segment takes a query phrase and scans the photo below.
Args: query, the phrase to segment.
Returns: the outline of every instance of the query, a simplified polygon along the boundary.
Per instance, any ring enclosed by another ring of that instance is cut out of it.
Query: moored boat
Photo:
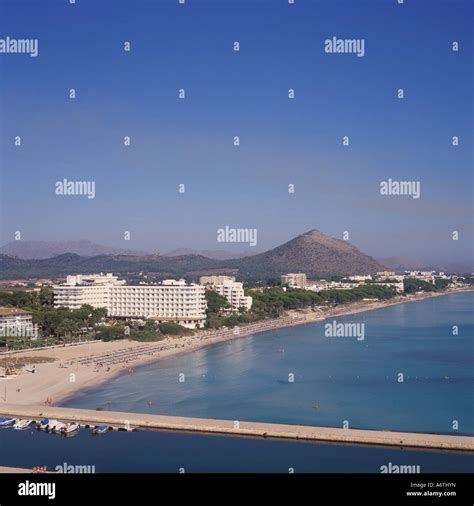
[[[47,425],[46,430],[53,432],[54,431],[56,426],[60,423],[59,421],[54,419],[50,419]]]
[[[57,433],[61,433],[65,430],[66,426],[66,424],[62,422],[58,421],[55,426],[51,429],[52,432]]]
[[[15,424],[16,420],[15,418],[5,417],[0,417],[0,427],[9,427]]]
[[[14,423],[13,427],[16,429],[22,430],[23,429],[27,429],[33,422],[33,420],[27,419],[19,419]]]
[[[47,430],[49,424],[49,420],[50,419],[46,418],[42,420],[38,423],[38,425],[39,429],[43,430]]]
[[[92,433],[97,435],[98,434],[103,434],[109,431],[109,427],[107,424],[103,424],[96,427],[92,430]]]
[[[78,431],[80,427],[79,424],[72,422],[71,423],[67,423],[65,427],[63,429],[63,433],[68,434],[74,433],[74,432]]]

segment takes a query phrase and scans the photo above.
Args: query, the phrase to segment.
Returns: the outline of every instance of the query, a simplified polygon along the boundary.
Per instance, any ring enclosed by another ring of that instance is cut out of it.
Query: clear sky
[[[472,257],[473,231],[473,2],[458,0],[377,0],[296,0],[293,6],[286,0],[187,0],[184,6],[176,0],[77,0],[74,6],[66,0],[0,0],[0,37],[38,39],[39,55],[0,54],[0,144],[2,215],[1,244],[10,242],[19,230],[23,239],[54,240],[86,239],[123,248],[165,251],[180,247],[232,250],[234,245],[217,243],[216,230],[224,226],[258,229],[257,250],[264,251],[314,227],[339,239],[348,230],[350,241],[374,257],[405,255],[428,261],[466,261]],[[55,183],[64,179],[95,182],[95,198],[55,195]],[[365,40],[365,55],[324,53],[325,40],[332,37]],[[381,180],[420,181],[421,197],[380,195]],[[69,88],[76,89],[77,99],[68,99]],[[186,99],[178,99],[178,89],[186,89]],[[123,51],[124,41],[131,41],[131,52]],[[404,88],[405,99],[397,99],[397,89]],[[122,145],[126,135],[131,136],[131,147]],[[21,136],[22,146],[14,146],[14,136]],[[460,146],[451,146],[454,135],[459,136]],[[240,41],[240,52],[233,51],[233,41]],[[459,41],[459,52],[452,51],[452,41]],[[288,99],[288,88],[295,89],[295,99]],[[233,146],[233,136],[240,136],[240,147]],[[295,194],[288,194],[288,184],[295,184]],[[124,241],[124,231],[131,231],[131,241]],[[348,135],[351,145],[343,146],[342,137]],[[184,195],[178,192],[179,183],[187,186]],[[452,241],[453,230],[459,231],[459,241]],[[249,250],[242,243],[233,248]]]

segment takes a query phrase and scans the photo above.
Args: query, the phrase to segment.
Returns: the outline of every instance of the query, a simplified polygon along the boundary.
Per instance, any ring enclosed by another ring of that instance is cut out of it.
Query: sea
[[[461,435],[474,435],[474,292],[462,292],[393,306],[316,323],[286,328],[241,338],[163,359],[134,369],[133,373],[115,377],[106,383],[82,392],[63,402],[63,406],[105,410],[278,423]],[[27,467],[44,464],[52,468],[64,461],[81,464],[96,463],[97,472],[179,472],[182,468],[194,472],[299,472],[379,472],[384,464],[419,465],[422,472],[474,472],[473,456],[460,452],[400,449],[366,446],[166,432],[110,433],[101,437],[93,437],[85,429],[73,438],[61,438],[32,430],[20,431],[0,430],[0,465]],[[344,335],[328,336],[326,324],[358,324],[364,336]]]

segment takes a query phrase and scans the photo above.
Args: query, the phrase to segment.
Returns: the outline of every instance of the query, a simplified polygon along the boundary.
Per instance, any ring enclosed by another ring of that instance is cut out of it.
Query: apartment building
[[[290,273],[281,276],[281,281],[282,285],[287,285],[292,288],[300,288],[305,289],[307,282],[307,278],[305,273]]]
[[[397,275],[395,271],[380,271],[376,273],[377,278],[391,278]]]
[[[252,297],[246,296],[244,292],[243,283],[235,281],[235,277],[225,276],[202,276],[200,279],[200,283],[215,291],[226,298],[232,309],[235,311],[241,308],[250,309],[252,305]]]
[[[408,278],[415,279],[427,282],[434,284],[435,282],[435,272],[433,271],[405,271],[405,278]]]
[[[370,281],[372,280],[372,276],[370,275],[353,275],[346,278],[352,281],[360,281],[358,282]]]
[[[152,319],[160,323],[165,322],[174,322],[189,328],[201,327],[205,324],[207,304],[205,298],[205,288],[196,284],[188,284],[183,280],[166,280],[158,285],[126,285],[124,281],[109,273],[105,275],[68,276],[65,284],[53,286],[55,307],[68,307],[72,309],[80,307],[84,304],[89,304],[96,308],[102,307],[106,308],[109,317],[124,318],[145,318]]]
[[[395,289],[397,293],[403,293],[404,291],[404,284],[403,279],[402,281],[390,282],[377,281],[372,285],[377,286],[386,286],[390,288],[394,288]]]

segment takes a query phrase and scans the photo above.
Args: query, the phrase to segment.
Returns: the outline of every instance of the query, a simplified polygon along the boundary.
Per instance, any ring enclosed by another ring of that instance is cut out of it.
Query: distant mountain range
[[[186,254],[177,256],[136,254],[112,253],[93,255],[82,255],[68,252],[52,258],[32,259],[19,258],[4,254],[0,256],[0,277],[6,279],[32,277],[53,277],[75,273],[110,272],[123,274],[129,272],[151,272],[168,276],[181,276],[196,277],[205,273],[236,273],[240,279],[253,279],[278,276],[288,272],[304,272],[313,277],[327,277],[333,275],[348,275],[360,273],[374,273],[385,268],[382,264],[347,242],[327,236],[315,229],[293,239],[282,245],[263,253],[240,258],[216,259],[194,254]],[[90,247],[86,251],[90,254],[94,249]]]
[[[163,256],[174,257],[178,256],[191,255],[197,255],[202,256],[213,259],[221,260],[225,260],[245,257],[246,256],[254,255],[255,253],[252,251],[248,251],[237,253],[233,253],[228,251],[222,250],[196,250],[189,248],[180,248],[170,252],[164,253]]]
[[[424,270],[425,265],[424,263],[412,258],[401,256],[392,256],[394,257],[382,258],[376,259],[381,263],[391,270],[397,271],[412,270]]]
[[[0,248],[0,254],[11,256],[15,256],[22,259],[45,259],[68,253],[72,253],[86,257],[92,257],[100,255],[133,255],[138,256],[147,255],[150,253],[106,246],[92,242],[88,240],[68,241],[38,241],[32,240],[30,241],[20,240],[18,241],[13,241],[1,247]]]
[[[464,262],[445,262],[429,263],[420,261],[412,258],[401,256],[394,257],[376,259],[390,270],[396,271],[413,270],[420,270],[427,271],[431,270],[438,271],[462,273],[469,273],[473,271],[473,267],[472,263]]]
[[[13,241],[1,247],[0,248],[0,254],[17,257],[23,259],[45,259],[69,253],[75,254],[85,257],[91,257],[105,255],[150,256],[151,252],[133,250],[113,247],[95,243],[88,240],[66,241],[29,241],[21,240],[19,241]],[[255,253],[251,251],[238,252],[234,253],[222,250],[196,250],[188,248],[181,248],[162,254],[171,257],[190,255],[198,255],[213,259],[223,260],[243,257]]]

